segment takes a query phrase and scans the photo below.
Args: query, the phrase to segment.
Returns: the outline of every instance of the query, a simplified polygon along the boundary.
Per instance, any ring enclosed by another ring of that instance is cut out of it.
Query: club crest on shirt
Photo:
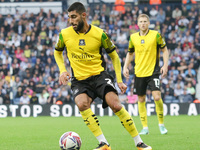
[[[142,38],[141,43],[142,44],[146,43],[145,42]]]
[[[85,39],[79,39],[79,46],[85,46],[86,44],[85,43]]]

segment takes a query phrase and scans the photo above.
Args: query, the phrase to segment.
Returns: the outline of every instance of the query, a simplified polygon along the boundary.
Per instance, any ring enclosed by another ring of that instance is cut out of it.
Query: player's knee
[[[79,102],[77,103],[76,103],[80,111],[82,111],[86,110],[90,108],[90,104],[89,103]]]
[[[156,101],[158,101],[162,98],[158,95],[157,95],[153,97],[155,98],[153,99]]]
[[[138,101],[142,103],[145,102],[146,95],[142,95],[144,96],[138,96]]]
[[[122,106],[121,104],[117,103],[115,104],[114,104],[111,106],[110,107],[113,111],[115,113],[121,110]]]

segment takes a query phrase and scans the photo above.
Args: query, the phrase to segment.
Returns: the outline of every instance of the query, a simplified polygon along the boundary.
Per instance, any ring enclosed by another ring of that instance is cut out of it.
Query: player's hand
[[[163,78],[167,75],[168,67],[167,66],[163,66],[160,71],[161,71],[161,73]]]
[[[59,84],[67,85],[67,83],[70,79],[71,77],[69,73],[67,72],[62,72],[64,73],[60,74],[59,80]]]
[[[128,68],[123,68],[123,74],[125,78],[129,78],[129,72]]]
[[[123,94],[126,92],[127,87],[123,82],[119,82],[121,83],[118,83],[118,86]]]

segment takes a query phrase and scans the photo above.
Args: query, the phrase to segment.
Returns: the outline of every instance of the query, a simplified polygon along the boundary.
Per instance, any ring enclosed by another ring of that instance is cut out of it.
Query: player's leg
[[[156,107],[156,111],[158,119],[159,125],[160,130],[161,134],[165,134],[167,133],[167,129],[164,127],[164,123],[163,108],[163,101],[161,97],[160,86],[160,82],[159,75],[153,75],[149,78],[149,82],[148,84],[152,92],[152,96],[153,96]]]
[[[99,125],[99,121],[95,114],[92,111],[90,107],[92,100],[86,93],[84,93],[77,95],[75,98],[75,102],[78,107],[83,119],[85,123],[97,139],[99,142],[99,143],[103,142],[108,143],[103,134],[101,129]]]
[[[168,131],[167,130],[164,125],[164,121],[163,108],[163,101],[161,97],[161,92],[159,91],[152,91],[152,94],[154,98],[154,100],[156,107],[156,111],[159,124],[159,126],[161,134],[167,134]]]
[[[145,102],[146,98],[146,94],[147,82],[148,77],[136,77],[135,75],[134,89],[134,93],[138,95],[138,107],[140,118],[143,128],[141,132],[138,134],[143,135],[145,135],[149,133],[148,129],[147,120],[147,119],[146,100]]]
[[[141,135],[145,135],[149,134],[149,132],[147,122],[147,115],[146,104],[146,100],[145,102],[146,95],[140,96],[138,94],[138,107],[140,118],[143,128],[140,132],[139,134]]]
[[[151,147],[144,144],[142,140],[139,135],[134,123],[133,119],[124,107],[123,108],[116,93],[111,91],[112,92],[108,92],[105,96],[105,99],[108,105],[119,118],[121,122],[124,127],[129,133],[133,138],[135,142],[135,144],[138,149],[145,150],[151,150]]]

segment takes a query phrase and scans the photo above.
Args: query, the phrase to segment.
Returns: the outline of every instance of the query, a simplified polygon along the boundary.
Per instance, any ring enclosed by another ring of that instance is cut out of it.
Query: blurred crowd
[[[54,13],[50,10],[46,13],[42,8],[38,14],[29,13],[28,10],[22,14],[17,9],[14,15],[9,14],[4,16],[0,15],[0,104],[69,104],[74,103],[70,87],[71,83],[69,81],[67,86],[63,86],[58,84],[59,70],[54,59],[54,46],[58,38],[60,30],[69,26],[67,13],[66,11]],[[150,28],[159,31],[165,39],[170,53],[168,77],[162,79],[162,88],[161,86],[162,97],[165,103],[180,102],[185,102],[189,103],[194,101],[196,91],[195,86],[198,82],[197,75],[200,62],[200,15],[198,11],[195,7],[178,6],[173,9],[169,6],[162,7],[146,6],[125,6],[125,12],[116,11],[114,6],[109,7],[104,4],[97,4],[87,8],[88,23],[98,26],[107,32],[117,47],[117,51],[120,57],[122,66],[124,65],[126,54],[128,50],[128,43],[130,34],[137,32],[139,29],[137,25],[137,17],[140,13],[144,13],[150,16]],[[123,81],[127,84],[128,88],[125,94],[118,93],[122,103],[137,103],[137,95],[133,95],[134,71],[134,62],[129,66],[130,72],[130,78],[126,80],[123,76]],[[115,76],[114,68],[111,61],[107,54],[103,54],[107,63],[107,68],[109,73]],[[152,102],[153,98],[150,90],[147,90],[146,98],[147,102]],[[64,56],[67,70],[70,72],[70,65],[64,50]],[[162,52],[160,55],[160,64],[163,65]]]

